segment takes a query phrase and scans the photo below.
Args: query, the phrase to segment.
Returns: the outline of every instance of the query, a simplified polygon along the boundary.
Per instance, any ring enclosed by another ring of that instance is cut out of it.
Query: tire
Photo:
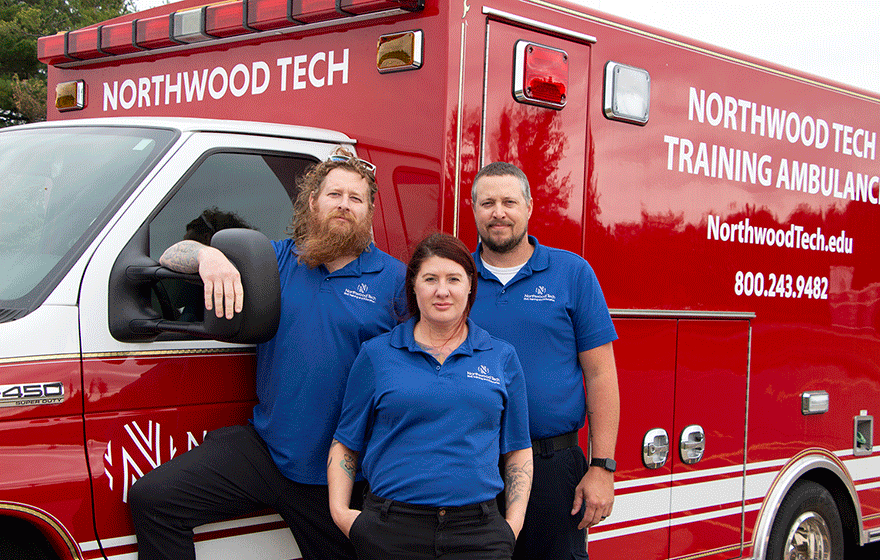
[[[836,560],[844,558],[844,537],[841,519],[836,505],[829,491],[819,484],[809,481],[799,481],[791,489],[783,501],[772,527],[766,556],[767,560]]]
[[[20,519],[0,517],[0,559],[31,560],[58,560],[57,556],[42,533],[28,523]]]

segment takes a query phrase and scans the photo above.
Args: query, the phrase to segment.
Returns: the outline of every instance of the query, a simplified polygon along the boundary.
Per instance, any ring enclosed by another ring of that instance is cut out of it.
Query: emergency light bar
[[[104,25],[100,27],[100,50],[106,54],[111,55],[118,55],[131,53],[139,51],[143,49],[135,44],[135,27],[132,22],[121,23]]]
[[[71,52],[77,52],[77,59],[91,59],[106,56],[100,49],[101,29],[98,27],[94,27],[70,32],[68,35],[68,50]]]
[[[349,17],[350,14],[343,12],[337,11],[336,7],[337,3],[336,0],[299,0],[290,2],[290,17],[305,24],[314,23]]]
[[[172,14],[172,38],[177,41],[183,43],[194,43],[209,40],[216,37],[206,32],[206,20],[205,11],[207,7],[203,6],[198,8],[180,11],[176,12]]]
[[[49,66],[153,50],[279,29],[321,25],[331,22],[397,10],[411,12],[424,9],[424,0],[231,0],[156,16],[60,33],[38,39],[38,59]]]
[[[149,18],[135,20],[135,41],[136,45],[145,49],[155,49],[172,46],[181,43],[173,38],[173,19],[174,13],[168,15],[156,16]]]
[[[294,25],[300,25],[303,23],[291,18],[291,13],[290,8],[293,0],[248,0],[245,4],[246,14],[246,19],[248,26],[254,29],[263,31],[277,29]]]
[[[205,23],[204,28],[205,33],[214,37],[227,37],[234,36],[256,31],[247,25],[246,16],[244,9],[244,4],[240,1],[233,1],[205,6],[203,15]]]
[[[39,38],[37,47],[38,53],[38,60],[48,65],[52,65],[77,60],[67,55],[67,45],[68,33],[61,32],[54,35]]]

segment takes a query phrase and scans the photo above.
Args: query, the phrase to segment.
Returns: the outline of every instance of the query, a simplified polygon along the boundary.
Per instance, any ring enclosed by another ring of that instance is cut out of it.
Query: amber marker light
[[[55,108],[62,112],[77,110],[82,110],[85,106],[85,83],[81,80],[76,81],[63,82],[56,85]]]
[[[377,50],[377,70],[381,73],[386,73],[418,69],[422,66],[423,34],[422,30],[418,30],[380,36],[378,41]]]

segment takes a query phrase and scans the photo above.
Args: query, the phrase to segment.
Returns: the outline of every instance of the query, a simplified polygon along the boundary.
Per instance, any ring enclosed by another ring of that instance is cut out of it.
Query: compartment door
[[[675,401],[673,429],[670,438],[673,477],[671,511],[670,559],[702,552],[701,558],[717,560],[741,557],[744,507],[744,475],[750,324],[748,320],[680,320],[678,331]]]
[[[484,83],[484,100],[479,167],[494,161],[505,161],[519,166],[529,179],[534,206],[534,211],[529,223],[529,233],[536,236],[543,243],[582,254],[584,199],[586,172],[588,93],[591,49],[588,43],[555,36],[489,19],[486,30],[486,53]],[[550,108],[516,100],[517,44],[535,44],[539,49],[546,47],[551,58],[556,50],[563,51],[567,58],[567,81],[564,85],[565,103],[563,108]]]

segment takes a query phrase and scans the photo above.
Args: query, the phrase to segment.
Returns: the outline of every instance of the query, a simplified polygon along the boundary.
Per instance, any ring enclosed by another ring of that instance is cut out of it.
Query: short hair
[[[417,319],[421,318],[414,287],[417,274],[426,260],[434,256],[450,260],[462,266],[471,284],[471,288],[463,315],[463,319],[467,318],[476,296],[478,274],[473,258],[464,243],[455,237],[444,233],[434,233],[422,240],[416,247],[408,263],[405,278],[405,289],[409,314]]]
[[[255,229],[234,212],[221,211],[218,207],[214,206],[204,210],[199,216],[187,224],[183,240],[194,240],[208,246],[214,234],[218,231],[229,228],[240,228]]]
[[[339,161],[325,160],[314,165],[302,176],[296,181],[299,191],[294,206],[293,217],[288,231],[293,239],[297,244],[301,243],[308,233],[308,217],[310,213],[310,200],[320,192],[324,180],[330,171],[339,168],[358,174],[367,182],[369,190],[369,208],[372,213],[378,188],[375,177],[374,172],[358,162],[351,151],[338,146],[331,155],[341,155],[352,159]]]
[[[523,171],[515,165],[505,162],[491,162],[486,165],[478,172],[473,181],[472,186],[472,202],[476,201],[476,186],[479,179],[489,176],[512,176],[518,179],[520,183],[522,193],[527,203],[531,201],[530,187],[528,179]]]

